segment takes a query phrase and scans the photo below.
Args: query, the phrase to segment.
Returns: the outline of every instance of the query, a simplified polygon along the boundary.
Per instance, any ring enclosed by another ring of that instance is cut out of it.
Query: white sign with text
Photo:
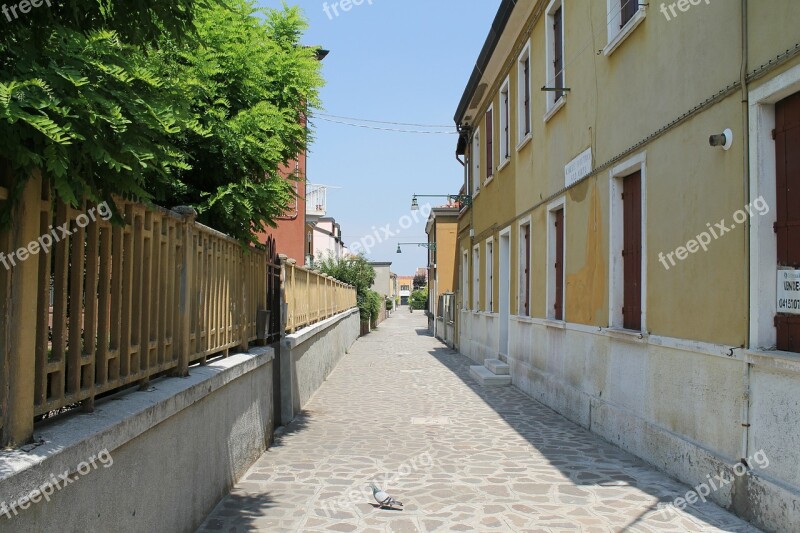
[[[778,270],[777,283],[777,313],[795,314],[800,315],[800,270]]]
[[[565,166],[565,187],[569,187],[588,174],[592,171],[592,149],[590,147]]]

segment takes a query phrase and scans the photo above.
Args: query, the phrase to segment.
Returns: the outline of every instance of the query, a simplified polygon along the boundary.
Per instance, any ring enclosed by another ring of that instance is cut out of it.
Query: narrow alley
[[[469,361],[428,335],[426,315],[401,309],[372,333],[359,339],[304,410],[218,506],[201,527],[199,532],[290,531],[588,531],[756,531],[753,527],[711,503],[688,506],[685,512],[658,511],[658,502],[668,503],[690,490],[649,465],[570,422],[512,387],[482,388],[469,376]],[[373,482],[406,505],[402,511],[378,509],[368,487]]]

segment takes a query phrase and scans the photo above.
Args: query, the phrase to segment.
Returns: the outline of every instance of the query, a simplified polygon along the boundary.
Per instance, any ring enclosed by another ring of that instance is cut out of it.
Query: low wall
[[[282,422],[287,425],[312,397],[360,335],[361,327],[359,310],[355,308],[286,336],[281,343],[281,400]],[[283,384],[291,384],[290,388]]]
[[[273,431],[272,408],[272,379],[274,351],[270,348],[258,348],[202,367],[192,368],[188,378],[167,378],[151,382],[149,389],[99,401],[93,414],[71,414],[36,427],[35,439],[42,444],[28,451],[0,452],[0,505],[5,504],[10,516],[0,515],[0,532],[78,531],[105,533],[111,530],[131,533],[148,531],[193,532],[234,484],[266,449]],[[12,512],[9,505],[40,487],[45,487],[46,501],[39,495]],[[61,479],[68,471],[71,481]]]

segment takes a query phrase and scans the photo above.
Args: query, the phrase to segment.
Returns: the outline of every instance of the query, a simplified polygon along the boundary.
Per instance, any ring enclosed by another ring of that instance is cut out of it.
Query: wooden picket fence
[[[250,342],[272,340],[280,336],[282,291],[288,303],[287,330],[292,330],[355,306],[355,289],[288,264],[284,273],[271,241],[266,250],[244,247],[234,239],[196,222],[193,209],[172,211],[116,198],[115,202],[126,224],[113,225],[104,206],[85,203],[76,210],[50,198],[50,188],[38,175],[30,179],[15,210],[13,228],[0,234],[0,298],[3,304],[0,337],[0,429],[3,446],[19,445],[31,437],[35,418],[74,405],[91,411],[96,397],[131,385],[146,386],[153,377],[164,375],[186,376],[192,364],[205,363],[210,356],[227,355],[230,349],[247,350]],[[11,178],[1,176],[0,202],[7,201]]]

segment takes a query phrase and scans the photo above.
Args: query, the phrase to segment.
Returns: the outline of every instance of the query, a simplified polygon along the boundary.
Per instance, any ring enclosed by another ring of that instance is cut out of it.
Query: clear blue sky
[[[501,0],[372,0],[335,15],[331,6],[327,15],[322,0],[297,0],[288,4],[302,7],[310,25],[303,43],[310,45],[320,45],[332,51],[322,64],[326,85],[321,92],[324,109],[321,113],[382,121],[454,126],[453,116]],[[345,242],[350,245],[389,223],[393,232],[398,230],[403,216],[410,215],[411,194],[457,194],[462,181],[462,167],[455,159],[456,135],[429,135],[388,132],[358,128],[317,120],[314,142],[309,153],[308,177],[310,182],[343,187],[328,192],[328,214],[340,222]],[[412,275],[417,267],[426,265],[426,249],[412,246],[404,247],[401,255],[396,254],[397,242],[425,242],[424,221],[420,215],[419,223],[373,248],[369,256],[374,261],[393,261],[392,270],[401,275]],[[272,0],[259,0],[263,7],[279,7],[282,3]],[[437,205],[445,199],[427,199]],[[400,129],[426,129],[396,126]],[[338,2],[327,0],[328,7]]]

